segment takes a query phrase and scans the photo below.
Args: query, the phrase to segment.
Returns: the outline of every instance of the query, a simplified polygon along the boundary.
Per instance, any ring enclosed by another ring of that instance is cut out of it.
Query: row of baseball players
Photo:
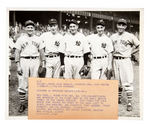
[[[28,89],[28,77],[38,77],[38,72],[39,64],[46,68],[46,77],[51,78],[60,78],[60,71],[64,71],[64,78],[69,79],[81,79],[79,72],[82,67],[87,65],[89,56],[91,53],[91,65],[90,63],[91,71],[91,79],[106,79],[105,72],[107,70],[114,70],[114,75],[115,79],[119,80],[119,103],[121,103],[122,93],[123,89],[127,95],[127,110],[132,112],[132,104],[133,82],[133,69],[130,57],[131,57],[132,49],[138,50],[139,43],[138,39],[132,34],[125,31],[127,27],[127,21],[124,19],[119,19],[117,25],[118,32],[114,34],[109,38],[104,33],[105,27],[105,23],[102,19],[97,21],[96,26],[97,34],[93,34],[86,37],[82,34],[78,32],[79,25],[76,20],[72,20],[69,24],[69,29],[70,33],[68,33],[63,37],[58,31],[58,24],[56,19],[50,19],[49,22],[50,28],[50,32],[43,33],[40,37],[34,35],[35,25],[33,21],[29,20],[25,22],[25,26],[26,34],[20,36],[16,42],[15,46],[16,50],[15,55],[15,59],[17,64],[17,68],[19,84],[18,90],[19,92],[21,105],[18,111],[22,112],[26,109],[24,104]]]

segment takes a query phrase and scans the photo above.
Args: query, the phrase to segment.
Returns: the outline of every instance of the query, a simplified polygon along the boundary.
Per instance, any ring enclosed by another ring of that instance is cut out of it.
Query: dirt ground
[[[26,111],[22,113],[18,113],[19,104],[19,100],[17,90],[18,83],[16,70],[16,66],[14,61],[12,61],[12,64],[10,68],[11,74],[9,85],[9,116],[27,116],[27,111],[28,109],[24,110]],[[135,81],[133,85],[134,85],[133,102],[133,111],[131,112],[127,112],[126,109],[126,101],[125,97],[122,101],[122,104],[119,104],[119,116],[126,117],[140,117],[140,113],[139,110],[140,112],[139,99],[139,67],[138,65],[134,65],[134,76],[135,80],[133,81]]]

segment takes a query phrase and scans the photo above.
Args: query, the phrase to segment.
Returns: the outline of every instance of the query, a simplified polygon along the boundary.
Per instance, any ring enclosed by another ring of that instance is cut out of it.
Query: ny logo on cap
[[[60,42],[59,41],[55,41],[55,45],[58,46],[60,45]]]
[[[80,46],[81,44],[81,42],[80,41],[76,41],[76,46]]]

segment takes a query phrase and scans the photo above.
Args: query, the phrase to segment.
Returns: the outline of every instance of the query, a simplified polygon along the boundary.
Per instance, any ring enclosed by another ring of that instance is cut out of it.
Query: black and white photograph
[[[8,113],[9,117],[24,116],[28,116],[28,78],[31,77],[67,79],[81,79],[104,80],[119,80],[118,91],[118,116],[120,117],[141,118],[141,106],[140,91],[141,93],[140,84],[140,48],[141,50],[140,44],[142,44],[141,37],[141,9],[134,9],[129,11],[124,9],[112,10],[112,11],[104,9],[105,10],[77,10],[58,10],[60,9],[52,10],[44,10],[8,9],[8,35],[9,39],[8,44],[9,51],[8,58],[9,62],[8,75]]]

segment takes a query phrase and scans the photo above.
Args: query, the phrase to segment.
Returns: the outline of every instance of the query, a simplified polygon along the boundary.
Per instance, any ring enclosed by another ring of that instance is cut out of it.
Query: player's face
[[[79,25],[75,24],[71,23],[69,26],[69,29],[71,34],[75,34],[77,32],[78,26]]]
[[[50,28],[51,32],[55,34],[56,33],[58,29],[58,25],[56,24],[52,24],[54,25],[50,25]]]
[[[106,26],[101,25],[97,25],[96,28],[98,34],[101,35],[104,33],[105,27]]]
[[[34,33],[35,28],[34,27],[33,25],[29,25],[25,27],[25,29],[28,35],[33,35]]]
[[[127,27],[127,25],[122,23],[118,24],[117,23],[117,28],[119,33],[123,33]]]

